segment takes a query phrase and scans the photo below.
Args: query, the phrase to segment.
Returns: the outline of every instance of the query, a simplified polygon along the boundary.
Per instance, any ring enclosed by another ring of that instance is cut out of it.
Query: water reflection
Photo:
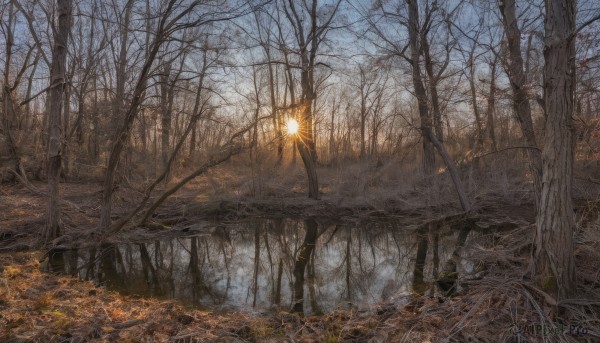
[[[264,310],[278,308],[315,313],[327,312],[338,306],[368,307],[375,302],[392,300],[402,294],[421,288],[437,274],[440,261],[446,260],[452,253],[458,232],[446,232],[404,229],[391,222],[376,222],[360,225],[325,225],[314,220],[255,219],[225,225],[215,225],[211,233],[145,243],[110,245],[52,254],[48,264],[51,271],[78,275],[82,279],[94,281],[125,294],[180,299],[184,304],[214,309]]]

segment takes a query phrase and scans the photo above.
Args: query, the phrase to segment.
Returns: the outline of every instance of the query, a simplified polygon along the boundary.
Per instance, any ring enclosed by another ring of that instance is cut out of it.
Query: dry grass
[[[576,298],[557,302],[535,286],[527,276],[527,264],[532,232],[531,227],[524,226],[512,231],[491,233],[472,240],[465,250],[465,255],[485,266],[483,278],[464,277],[461,281],[463,291],[455,297],[444,297],[438,294],[411,297],[408,303],[381,304],[370,311],[340,308],[326,315],[305,317],[284,312],[271,314],[215,313],[183,307],[173,302],[125,297],[73,278],[42,274],[36,253],[0,255],[2,270],[0,277],[0,341],[27,342],[279,342],[583,342],[600,341],[600,275],[597,266],[600,262],[600,227],[596,224],[577,233],[576,255],[579,284]],[[573,335],[576,326],[587,331],[585,335]]]
[[[178,341],[177,337],[186,337],[205,342],[214,341],[257,341],[282,336],[273,329],[278,324],[271,320],[239,314],[220,315],[205,311],[186,309],[176,303],[154,300],[128,298],[96,287],[91,282],[82,282],[75,278],[54,276],[41,273],[36,254],[28,253],[15,257],[4,255],[2,259],[3,270],[0,280],[0,305],[2,312],[0,319],[0,341],[59,342],[157,342]]]
[[[421,308],[420,320],[412,327],[413,332],[425,332],[436,333],[428,339],[437,342],[465,342],[469,340],[487,342],[597,342],[600,338],[600,291],[598,287],[600,279],[596,269],[593,284],[584,281],[584,275],[590,272],[590,264],[600,264],[600,255],[596,250],[595,255],[582,256],[580,248],[597,245],[599,239],[578,242],[576,252],[579,284],[575,295],[576,299],[557,301],[537,287],[529,277],[528,270],[529,252],[534,230],[532,226],[525,226],[507,233],[486,235],[472,241],[466,250],[466,255],[485,265],[486,269],[484,278],[462,281],[462,286],[466,288],[465,294],[444,300],[443,304],[425,303]],[[597,227],[591,227],[578,234],[579,238],[588,236],[592,232],[597,232]],[[576,327],[587,330],[586,335],[575,335]],[[403,337],[411,341],[407,335]]]

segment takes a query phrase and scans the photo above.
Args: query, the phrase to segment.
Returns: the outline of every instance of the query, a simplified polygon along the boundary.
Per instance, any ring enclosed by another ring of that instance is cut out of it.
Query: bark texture
[[[543,154],[542,187],[539,211],[537,217],[536,247],[535,258],[536,275],[542,289],[564,299],[575,289],[575,273],[573,251],[573,236],[575,224],[571,192],[573,177],[574,142],[574,124],[573,120],[574,108],[575,72],[575,16],[576,6],[575,1],[559,0],[546,0],[545,37],[544,97],[546,112],[545,134]]]

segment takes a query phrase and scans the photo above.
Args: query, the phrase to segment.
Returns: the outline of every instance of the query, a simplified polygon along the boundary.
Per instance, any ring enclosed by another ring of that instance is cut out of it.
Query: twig
[[[199,334],[209,332],[208,330],[202,328],[198,328],[199,331],[195,331],[190,333],[177,336],[171,337],[171,340],[175,341],[183,339],[192,337]]]
[[[574,36],[586,27],[598,20],[600,20],[600,15],[597,15],[579,26],[576,30],[574,34],[571,35]]]
[[[130,320],[125,322],[119,323],[115,323],[111,324],[112,327],[116,329],[123,329],[127,328],[143,323],[143,320],[139,319],[133,319],[135,320]]]
[[[541,150],[537,147],[531,146],[517,146],[513,147],[509,147],[502,149],[486,153],[473,157],[473,160],[477,159],[490,155],[502,152],[509,150],[518,149],[532,149],[540,151]]]
[[[464,323],[469,317],[472,313],[476,311],[477,309],[488,296],[490,295],[491,291],[490,292],[489,290],[484,293],[467,313],[462,317],[458,323],[456,323],[450,331],[452,333],[448,336],[448,340],[453,336],[460,332]]]
[[[51,87],[52,86],[48,86],[36,94],[32,96],[27,99],[24,100],[18,105],[21,106],[25,105],[42,94],[48,91]]]
[[[547,303],[552,306],[556,306],[558,303],[552,296],[545,292],[537,288],[532,285],[525,283],[522,284],[522,285],[527,288],[534,291],[543,296],[543,297],[546,302]]]

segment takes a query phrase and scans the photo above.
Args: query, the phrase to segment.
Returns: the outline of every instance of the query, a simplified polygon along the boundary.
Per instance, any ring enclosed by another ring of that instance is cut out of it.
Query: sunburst
[[[286,130],[288,135],[296,135],[299,131],[299,123],[294,119],[292,118],[288,120],[286,124]]]

